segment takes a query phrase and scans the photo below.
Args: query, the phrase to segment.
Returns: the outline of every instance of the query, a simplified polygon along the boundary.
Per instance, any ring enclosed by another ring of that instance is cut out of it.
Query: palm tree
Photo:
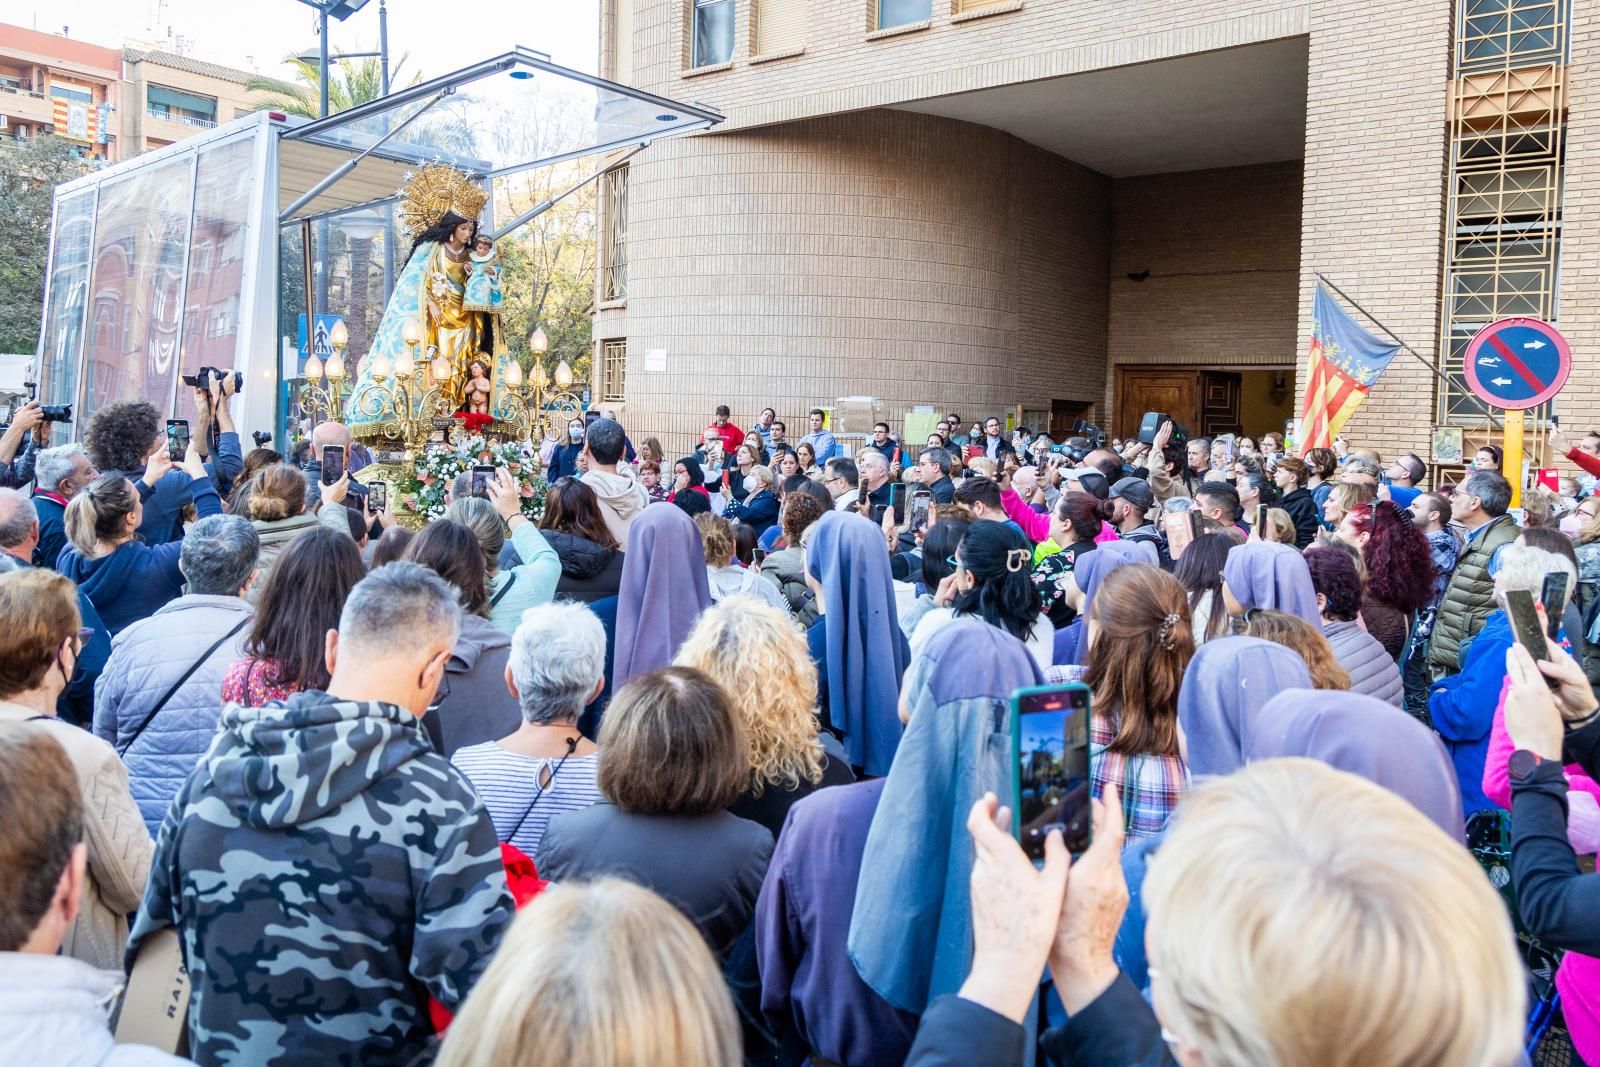
[[[320,70],[317,62],[289,56],[283,62],[294,69],[294,81],[256,75],[246,85],[246,91],[274,94],[263,103],[263,108],[312,119],[320,117]],[[374,57],[357,60],[330,61],[329,98],[330,113],[337,113],[382,97],[382,71],[380,61]],[[397,59],[391,73],[391,85],[400,85],[400,72],[409,56],[407,52]],[[415,74],[407,84],[416,84],[421,78]]]

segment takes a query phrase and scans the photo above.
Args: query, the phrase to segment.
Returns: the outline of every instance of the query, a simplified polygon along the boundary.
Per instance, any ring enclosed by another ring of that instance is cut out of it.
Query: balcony
[[[218,124],[213,120],[207,119],[165,109],[152,107],[146,107],[146,113],[147,117],[167,122],[171,122],[199,129],[212,129]]]
[[[0,85],[0,113],[20,120],[48,125],[53,123],[54,111],[52,101],[44,94],[30,90]]]

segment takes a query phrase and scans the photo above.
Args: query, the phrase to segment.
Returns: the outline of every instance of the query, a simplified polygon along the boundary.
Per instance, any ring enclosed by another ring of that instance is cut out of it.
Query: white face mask
[[[756,492],[760,487],[759,479],[753,476],[746,476],[743,480],[743,486],[744,490],[747,494]]]
[[[583,434],[582,428],[577,427],[569,428],[569,437],[573,440],[578,440],[582,438]]]

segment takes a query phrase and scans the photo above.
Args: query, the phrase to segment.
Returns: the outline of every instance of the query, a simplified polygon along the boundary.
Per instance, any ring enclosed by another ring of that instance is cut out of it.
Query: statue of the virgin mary
[[[441,387],[448,393],[450,411],[463,406],[469,366],[475,359],[494,367],[493,382],[498,387],[506,359],[505,343],[494,312],[468,310],[463,304],[478,219],[489,194],[462,171],[447,164],[432,164],[422,169],[406,186],[401,206],[402,226],[415,237],[412,249],[400,273],[367,355],[362,361],[347,414],[347,423],[356,437],[379,437],[382,417],[360,403],[363,388],[373,381],[371,370],[380,354],[391,367],[402,353],[412,354],[404,338],[408,321],[421,328],[421,343],[413,355],[424,368],[437,355],[447,360],[453,372],[449,383]]]

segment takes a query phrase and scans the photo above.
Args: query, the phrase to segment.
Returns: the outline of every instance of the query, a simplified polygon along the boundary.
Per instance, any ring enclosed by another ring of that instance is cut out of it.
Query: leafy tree
[[[33,352],[39,341],[54,188],[88,172],[92,165],[81,156],[81,148],[74,142],[46,134],[33,138],[14,149],[0,149],[0,216],[8,221],[0,230],[0,352],[17,353]]]
[[[292,56],[283,61],[294,70],[294,81],[256,75],[246,85],[246,91],[273,94],[261,105],[265,109],[313,119],[320,117],[320,69],[317,61],[308,61]],[[330,114],[340,112],[382,97],[382,72],[380,59],[375,58],[330,61],[329,100]],[[408,58],[408,52],[397,59],[391,68],[391,86],[416,84],[421,78],[414,74],[408,82],[401,82],[401,71]]]

